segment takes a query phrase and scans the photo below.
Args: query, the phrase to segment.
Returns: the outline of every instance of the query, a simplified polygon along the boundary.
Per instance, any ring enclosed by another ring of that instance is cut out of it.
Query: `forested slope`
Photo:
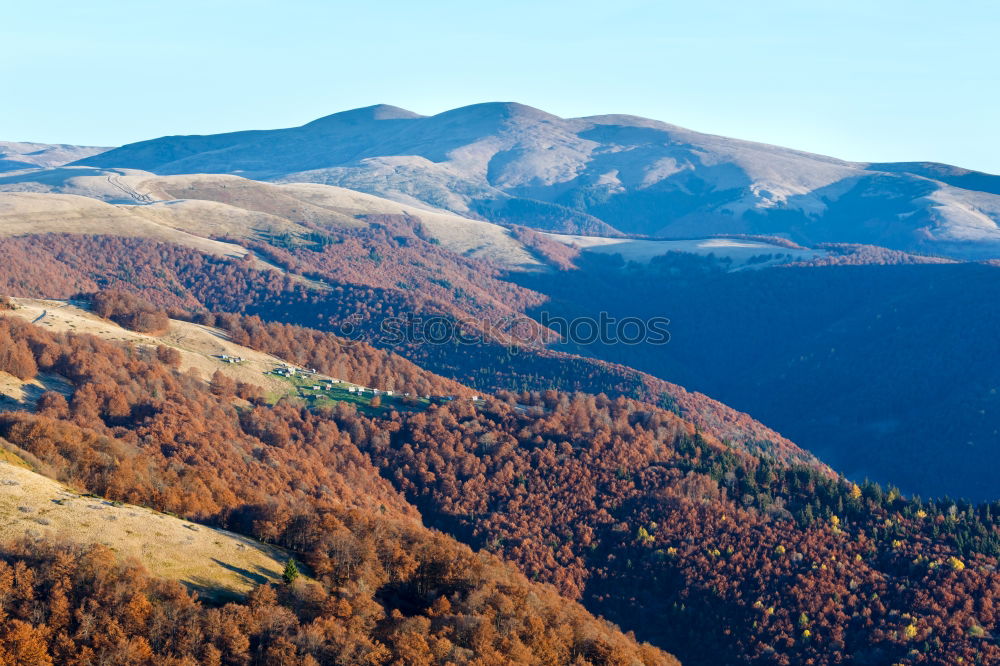
[[[151,353],[77,334],[54,334],[4,316],[0,321],[0,371],[30,376],[39,370],[61,374],[74,386],[69,399],[53,392],[43,395],[35,412],[0,413],[0,432],[24,458],[62,480],[116,500],[137,502],[222,526],[287,548],[307,564],[317,581],[258,587],[245,602],[216,607],[199,602],[178,585],[163,583],[100,548],[79,552],[61,545],[4,545],[0,554],[0,610],[7,621],[0,635],[0,656],[15,663],[63,663],[81,659],[131,663],[291,664],[296,663],[518,663],[669,664],[677,662],[661,651],[637,643],[547,587],[531,582],[491,555],[473,552],[450,537],[422,528],[417,511],[379,473],[354,443],[366,430],[393,429],[392,422],[373,422],[343,407],[344,427],[337,424],[330,412],[313,412],[284,403],[272,408],[215,391],[203,379],[178,373]]]

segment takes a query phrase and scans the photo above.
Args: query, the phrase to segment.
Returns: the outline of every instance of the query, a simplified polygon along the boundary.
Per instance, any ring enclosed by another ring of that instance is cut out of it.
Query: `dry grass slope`
[[[210,242],[209,237],[235,241],[265,239],[272,235],[300,236],[310,231],[305,224],[329,228],[361,228],[367,225],[367,215],[407,215],[420,220],[430,236],[450,251],[517,269],[540,269],[541,263],[504,227],[467,218],[420,203],[406,204],[343,188],[309,183],[271,184],[229,175],[207,174],[160,176],[139,170],[63,167],[0,175],[0,234],[42,233],[52,231],[75,233],[106,233],[146,237],[173,242],[210,252],[242,256],[246,251],[237,244]]]
[[[117,503],[85,495],[17,464],[16,458],[6,451],[0,462],[0,541],[46,539],[83,545],[104,544],[124,558],[135,558],[156,576],[177,580],[207,596],[220,599],[244,594],[261,582],[280,580],[287,555],[281,550],[229,532],[196,524],[141,507]]]
[[[0,192],[0,236],[15,236],[44,233],[102,234],[130,237],[138,237],[173,243],[218,256],[242,257],[247,253],[246,249],[238,245],[208,239],[176,227],[158,223],[141,215],[135,215],[133,206],[117,206],[79,195],[20,192]]]

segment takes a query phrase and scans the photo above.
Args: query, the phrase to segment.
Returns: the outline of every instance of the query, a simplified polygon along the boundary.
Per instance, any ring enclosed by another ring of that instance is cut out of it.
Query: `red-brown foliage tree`
[[[130,330],[147,333],[163,332],[168,328],[169,321],[166,313],[153,307],[150,303],[135,295],[124,291],[104,290],[94,294],[91,298],[91,306],[94,312],[104,318],[109,319]]]

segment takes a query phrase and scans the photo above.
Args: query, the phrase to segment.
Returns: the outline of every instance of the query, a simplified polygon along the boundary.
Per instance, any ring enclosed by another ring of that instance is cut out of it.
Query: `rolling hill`
[[[107,150],[110,148],[69,145],[65,144],[48,144],[25,142],[0,141],[0,172],[4,172],[41,167],[50,167],[63,165]]]
[[[516,103],[489,103],[464,107],[427,117],[384,104],[330,115],[297,128],[249,131],[206,136],[170,136],[132,144],[76,161],[77,165],[142,169],[160,174],[229,173],[262,180],[331,184],[368,192],[413,205],[432,205],[461,215],[567,233],[594,235],[638,234],[677,239],[739,233],[780,235],[806,245],[824,242],[866,243],[902,250],[967,258],[988,258],[1000,255],[1000,195],[996,194],[1000,177],[932,163],[855,163],[794,150],[700,133],[657,121],[622,114],[565,119]]]

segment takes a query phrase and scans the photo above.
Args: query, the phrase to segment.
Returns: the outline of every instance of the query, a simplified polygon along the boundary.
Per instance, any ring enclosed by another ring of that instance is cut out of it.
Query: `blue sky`
[[[0,139],[111,145],[164,135],[292,126],[341,110],[386,102],[426,114],[483,101],[519,101],[566,117],[616,112],[647,116],[702,131],[778,144],[860,161],[934,160],[1000,174],[1000,4],[994,1],[852,0],[674,2],[669,0],[452,2],[439,0],[356,2],[293,0],[54,1],[6,2],[0,27],[4,56],[0,63]]]

